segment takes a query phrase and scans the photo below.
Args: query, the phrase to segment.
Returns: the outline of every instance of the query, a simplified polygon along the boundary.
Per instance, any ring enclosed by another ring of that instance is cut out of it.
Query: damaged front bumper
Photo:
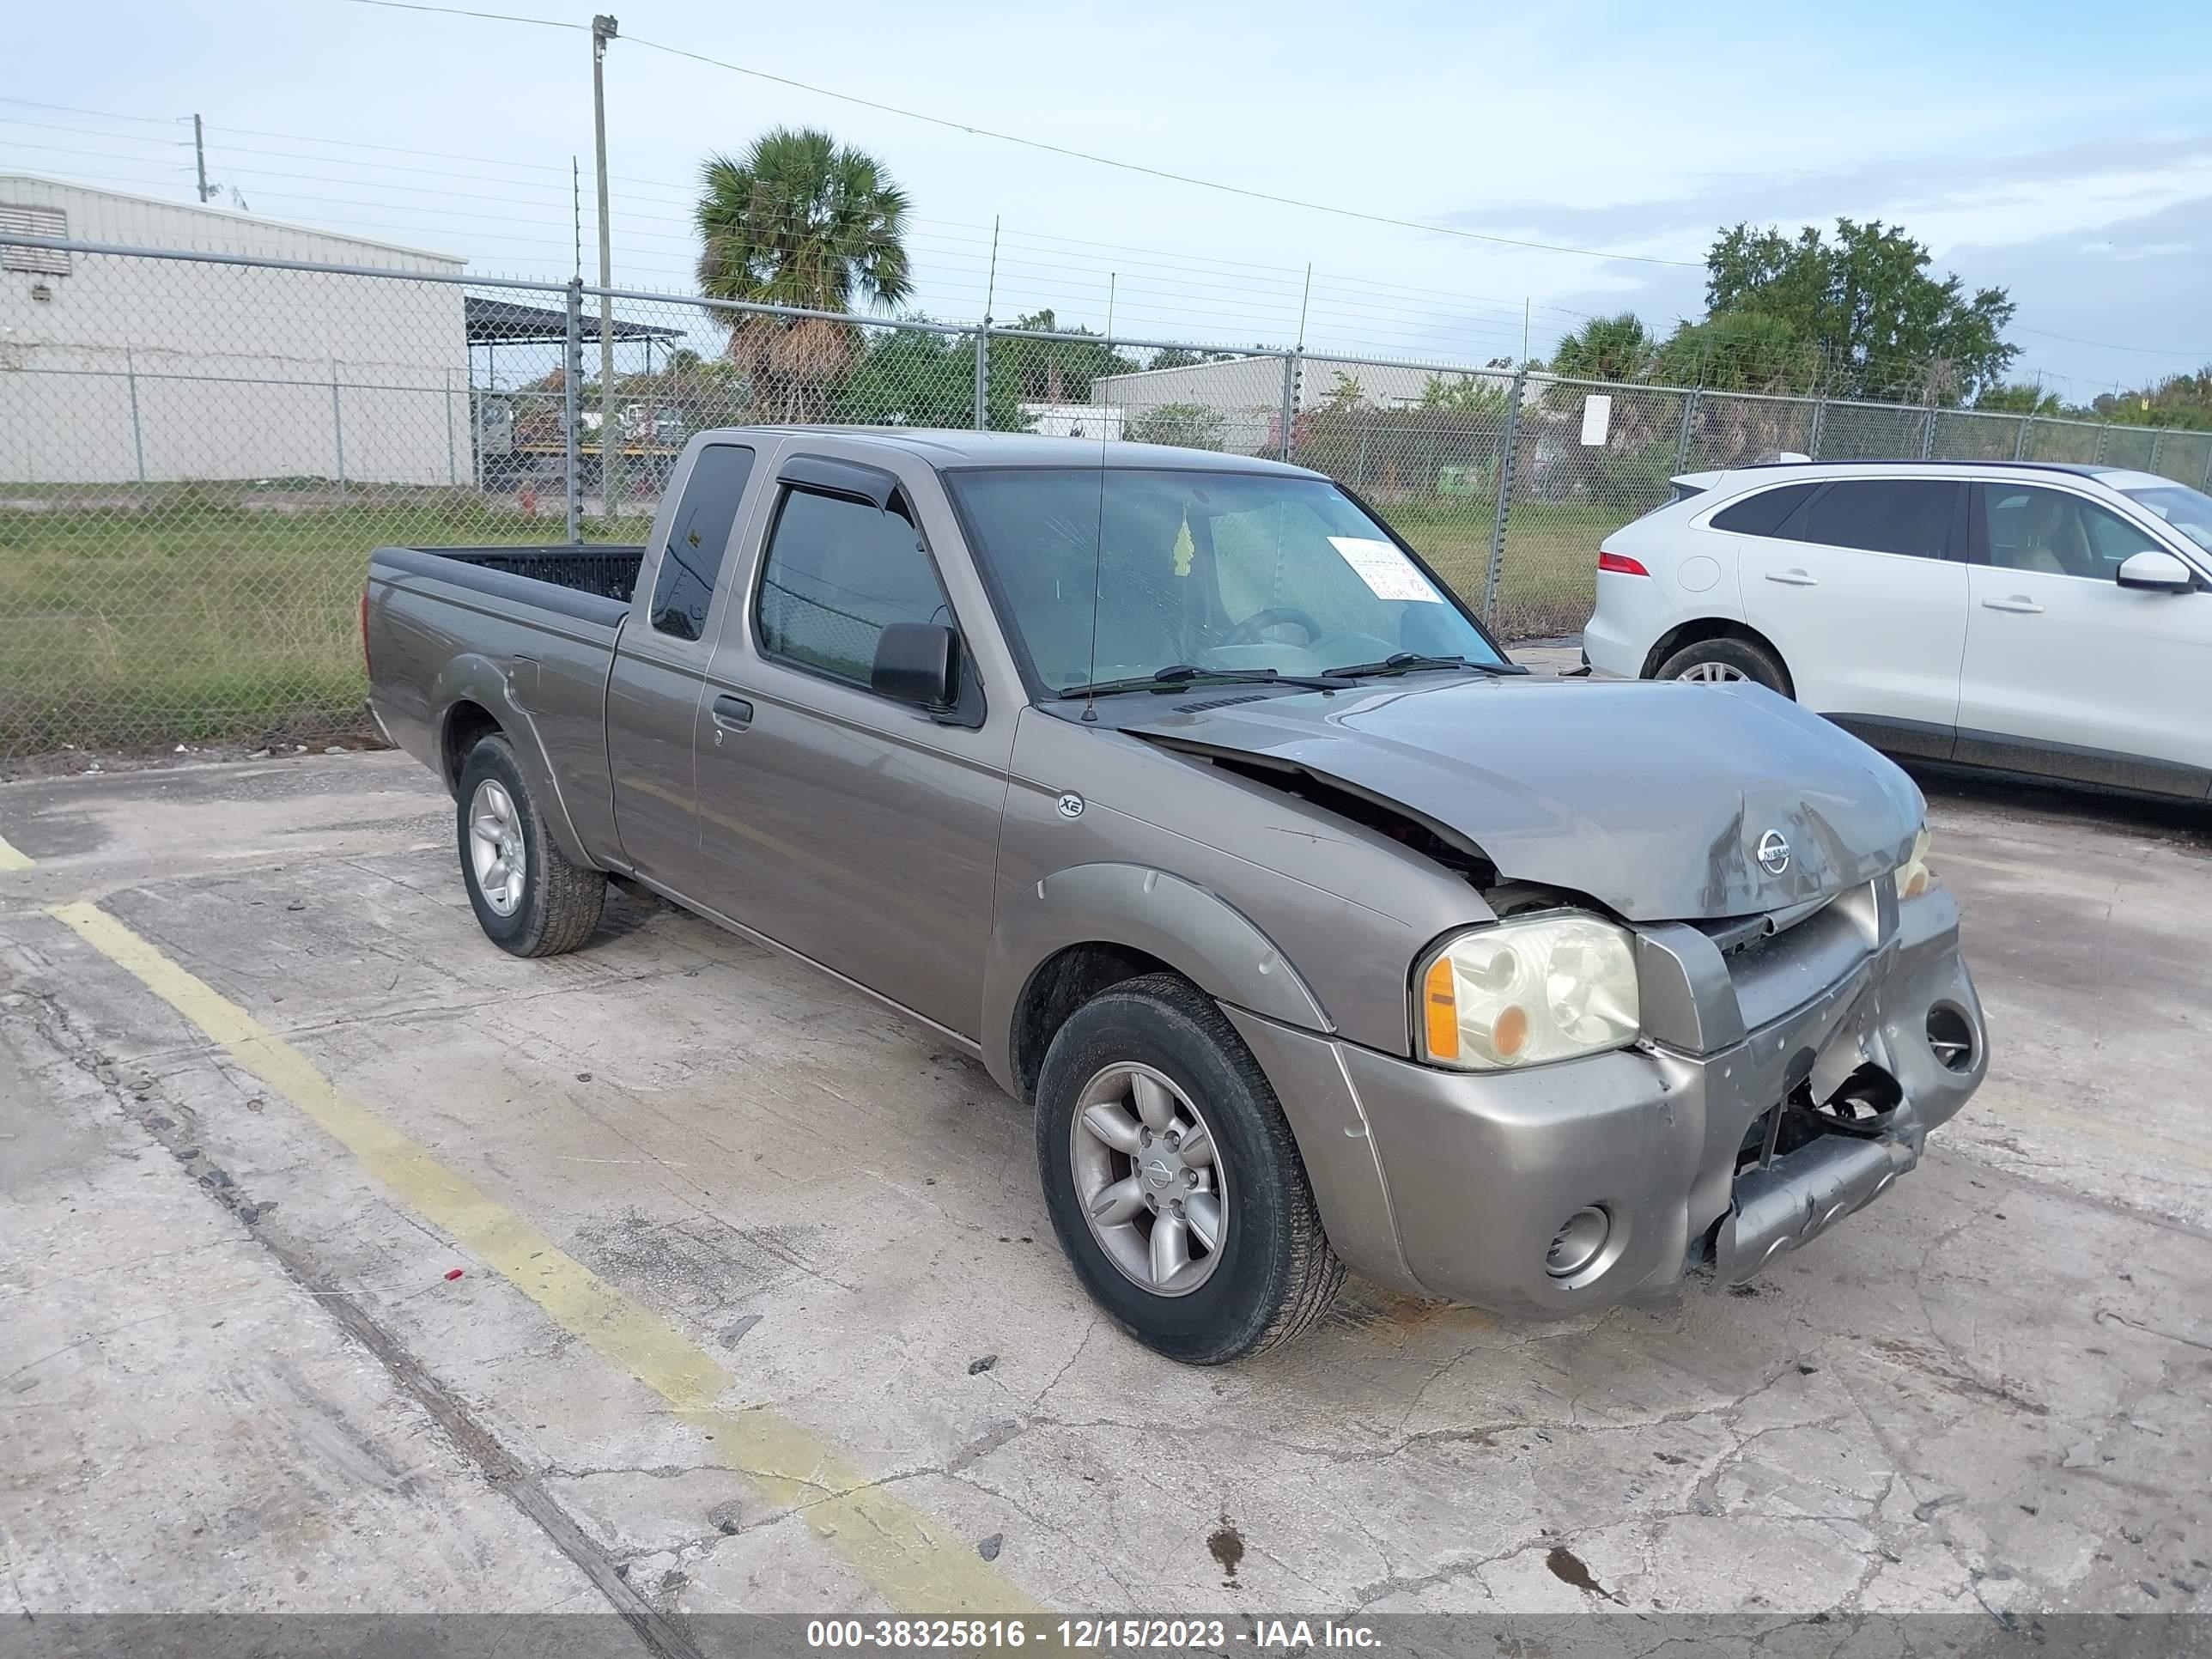
[[[1785,934],[1729,955],[1706,933],[1681,924],[1640,930],[1646,1040],[1636,1048],[1516,1073],[1451,1073],[1337,1042],[1247,1029],[1259,1054],[1286,1097],[1340,1082],[1343,1099],[1293,1113],[1332,1238],[1352,1267],[1403,1286],[1523,1317],[1555,1317],[1664,1292],[1709,1264],[1724,1281],[1740,1280],[1875,1198],[1917,1162],[1927,1132],[1957,1112],[1986,1073],[1987,1048],[1982,1010],[1958,947],[1956,905],[1941,888],[1901,905],[1882,881],[1850,892]],[[1318,1158],[1308,1128],[1326,1129],[1334,1143]],[[1310,1044],[1334,1051],[1324,1066]]]

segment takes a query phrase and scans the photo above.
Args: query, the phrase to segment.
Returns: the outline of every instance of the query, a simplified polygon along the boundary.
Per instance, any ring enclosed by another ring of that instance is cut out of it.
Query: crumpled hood
[[[1829,722],[1758,686],[1422,677],[1413,683],[1381,682],[1352,692],[1279,696],[1149,719],[1123,729],[1177,745],[1291,764],[1452,829],[1482,849],[1504,878],[1575,889],[1638,921],[1741,916],[1808,902],[1868,881],[1904,860],[1925,811],[1917,787],[1896,765]],[[1789,863],[1778,874],[1761,867],[1757,849],[1771,830],[1788,841]]]

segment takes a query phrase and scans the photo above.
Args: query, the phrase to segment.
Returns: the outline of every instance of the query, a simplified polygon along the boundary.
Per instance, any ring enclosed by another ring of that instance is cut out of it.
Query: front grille
[[[1851,889],[1826,900],[1754,916],[1696,923],[1720,948],[1736,993],[1746,1029],[1755,1030],[1803,1006],[1853,972],[1871,955],[1878,939],[1876,897],[1871,886]]]

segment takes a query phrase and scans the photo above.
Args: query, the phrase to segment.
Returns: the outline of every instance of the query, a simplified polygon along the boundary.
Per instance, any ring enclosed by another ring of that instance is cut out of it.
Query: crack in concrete
[[[489,1486],[506,1497],[594,1587],[645,1649],[662,1659],[705,1659],[687,1628],[642,1597],[617,1571],[617,1561],[596,1544],[530,1469],[515,1458],[443,1382],[370,1315],[359,1295],[322,1279],[296,1242],[264,1221],[266,1209],[232,1181],[216,1185],[201,1179],[199,1188],[240,1222],[246,1237],[259,1244],[283,1273],[384,1370],[398,1393],[416,1405],[461,1460],[474,1466]],[[118,1112],[186,1165],[204,1157],[161,1106],[171,1103],[159,1085],[143,1092],[121,1084],[94,1040],[53,993],[31,988],[33,1027],[52,1049],[68,1057],[100,1087]]]

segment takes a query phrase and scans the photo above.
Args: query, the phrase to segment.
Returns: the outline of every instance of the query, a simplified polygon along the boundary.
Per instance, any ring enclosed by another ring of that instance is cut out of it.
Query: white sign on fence
[[[1607,441],[1612,398],[1608,394],[1589,394],[1584,398],[1580,441],[1585,447],[1603,447]]]

